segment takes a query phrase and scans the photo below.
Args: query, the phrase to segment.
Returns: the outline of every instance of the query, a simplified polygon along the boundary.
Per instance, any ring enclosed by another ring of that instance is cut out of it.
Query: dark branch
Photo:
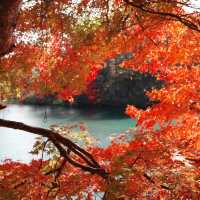
[[[143,4],[139,4],[133,1],[128,0],[124,0],[125,3],[138,9],[146,13],[148,13],[154,15],[158,15],[164,17],[169,20],[174,20],[178,21],[191,29],[196,31],[199,32],[200,32],[200,25],[198,21],[197,24],[191,20],[185,17],[185,15],[179,15],[175,13],[165,12],[160,11],[151,9],[146,6],[145,7],[145,3]],[[172,4],[177,3],[173,1]],[[151,2],[148,2],[148,6],[150,3]],[[176,2],[179,3],[180,5],[180,2]],[[147,6],[147,3],[146,4]]]
[[[74,143],[70,140],[62,136],[57,133],[50,130],[38,127],[35,127],[24,124],[19,122],[0,119],[0,127],[4,127],[21,130],[27,132],[39,135],[47,138],[55,145],[59,152],[62,157],[72,165],[90,173],[99,175],[100,176],[105,179],[107,179],[108,175],[108,173],[102,168],[100,166],[95,160],[91,154],[80,147]],[[65,147],[73,153],[80,159],[86,164],[83,164],[75,160],[70,157],[68,151],[63,147]]]

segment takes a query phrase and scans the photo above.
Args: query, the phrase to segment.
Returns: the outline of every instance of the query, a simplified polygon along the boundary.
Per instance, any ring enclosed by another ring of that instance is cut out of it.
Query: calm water
[[[110,110],[95,109],[95,108],[88,109],[66,108],[61,107],[41,106],[14,105],[10,105],[5,109],[0,112],[0,118],[18,121],[31,125],[48,128],[51,124],[72,124],[82,122],[86,123],[89,130],[90,134],[96,137],[99,141],[99,145],[104,146],[108,145],[110,141],[109,136],[118,134],[124,131],[129,128],[134,126],[134,121],[128,118],[114,109]],[[34,157],[29,153],[35,140],[36,135],[32,135],[32,134],[21,131],[4,128],[0,128],[0,161],[7,159],[19,160],[20,161],[28,162]],[[45,111],[47,115],[47,118],[45,118]]]

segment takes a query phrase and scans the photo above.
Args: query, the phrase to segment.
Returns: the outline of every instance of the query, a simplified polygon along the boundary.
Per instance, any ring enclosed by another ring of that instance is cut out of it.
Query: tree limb
[[[169,19],[175,20],[180,22],[184,25],[195,31],[200,32],[200,25],[198,20],[197,23],[193,22],[193,21],[186,18],[185,19],[185,15],[179,15],[175,13],[168,12],[164,12],[151,9],[152,8],[147,8],[145,5],[152,3],[148,1],[145,3],[147,4],[143,3],[139,3],[129,0],[124,0],[125,3],[138,9],[146,13],[148,13],[154,15],[158,15],[166,18]],[[170,3],[177,3],[174,1]],[[180,4],[180,2],[176,2],[179,4]],[[155,3],[154,1],[153,3]],[[187,4],[186,5],[187,7]]]
[[[102,178],[107,179],[108,175],[108,173],[102,168],[100,166],[90,153],[86,151],[74,143],[70,140],[60,135],[59,134],[48,129],[44,129],[44,128],[30,126],[23,123],[8,120],[0,119],[0,127],[4,127],[9,128],[20,130],[31,133],[39,135],[47,138],[55,145],[59,152],[61,156],[72,165],[85,171],[89,172],[93,174],[96,174],[102,177]],[[83,164],[75,160],[70,157],[68,152],[67,151],[64,147],[65,147],[72,152],[86,164]]]

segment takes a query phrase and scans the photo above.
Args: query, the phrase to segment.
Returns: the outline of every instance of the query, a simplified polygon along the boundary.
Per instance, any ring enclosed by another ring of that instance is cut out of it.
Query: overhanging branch
[[[39,135],[47,138],[55,145],[59,152],[61,156],[65,158],[70,164],[85,171],[89,172],[93,174],[96,174],[100,176],[105,179],[107,179],[108,175],[108,173],[102,168],[100,166],[90,153],[86,151],[74,143],[70,140],[60,135],[59,134],[48,129],[44,129],[44,128],[30,126],[23,123],[8,120],[0,119],[0,127],[4,127],[14,129],[20,130],[31,133]],[[83,162],[79,162],[70,157],[65,147],[72,152],[79,158],[83,161],[84,161],[84,164],[81,163]]]
[[[138,3],[134,1],[128,0],[124,0],[125,3],[138,9],[141,11],[154,15],[158,15],[164,17],[169,20],[174,20],[178,21],[184,25],[195,31],[200,32],[200,24],[198,20],[197,19],[196,23],[191,20],[185,17],[189,15],[181,15],[174,13],[168,12],[164,12],[156,10],[154,10],[145,6],[147,4]],[[149,5],[152,2],[148,2]],[[174,1],[170,3],[175,3]],[[180,2],[176,2],[179,3],[180,5]],[[186,5],[187,7],[187,4]]]

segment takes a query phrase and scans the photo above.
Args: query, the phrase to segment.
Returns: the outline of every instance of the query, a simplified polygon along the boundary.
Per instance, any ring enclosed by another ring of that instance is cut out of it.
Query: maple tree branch
[[[17,183],[17,184],[13,186],[13,189],[17,189],[17,188],[22,186],[27,183],[27,180],[25,179],[21,181],[19,182],[21,183]]]
[[[153,176],[152,178],[148,173],[144,172],[143,176],[144,176],[150,183],[155,184],[157,183],[153,180]],[[161,184],[158,186],[165,190],[171,190],[170,186],[169,186],[166,184]]]
[[[125,3],[138,9],[146,13],[152,14],[153,15],[157,15],[165,17],[169,17],[169,18],[180,22],[191,29],[196,31],[199,32],[200,32],[200,27],[199,29],[200,24],[196,25],[195,23],[188,19],[184,18],[184,16],[168,12],[157,11],[155,10],[149,9],[144,6],[145,5],[141,3],[141,4],[134,3],[134,1],[126,0],[124,0]],[[174,1],[173,3],[175,3]]]
[[[0,104],[0,110],[7,108],[6,107],[6,105]]]
[[[148,39],[157,47],[159,47],[159,45],[150,37],[146,34],[144,32],[145,32],[145,28],[144,27],[141,23],[139,18],[137,14],[135,16],[138,22],[138,24],[141,28],[143,32]]]
[[[0,57],[2,57],[8,54],[13,51],[16,46],[14,45],[15,44],[11,45],[6,49],[4,51],[0,52]]]
[[[62,170],[67,162],[67,161],[68,160],[64,159],[61,164],[59,168],[57,168],[54,172],[56,173],[55,178],[56,181],[60,175],[62,171]]]
[[[107,179],[108,175],[108,173],[102,168],[100,166],[90,153],[86,151],[74,143],[70,140],[64,137],[59,134],[48,129],[44,129],[44,128],[30,126],[20,122],[12,121],[8,120],[0,119],[0,127],[4,127],[9,128],[20,130],[31,133],[39,135],[47,138],[55,145],[59,152],[62,157],[72,165],[85,171],[89,172],[93,174],[96,174],[100,176],[105,179]],[[77,161],[69,157],[68,149],[69,150],[75,154],[78,158],[82,159],[85,163],[85,164],[80,163]],[[68,150],[67,150],[63,147],[67,147]]]
[[[150,182],[154,184],[155,184],[155,181],[153,179],[148,173],[144,172],[143,176]]]

